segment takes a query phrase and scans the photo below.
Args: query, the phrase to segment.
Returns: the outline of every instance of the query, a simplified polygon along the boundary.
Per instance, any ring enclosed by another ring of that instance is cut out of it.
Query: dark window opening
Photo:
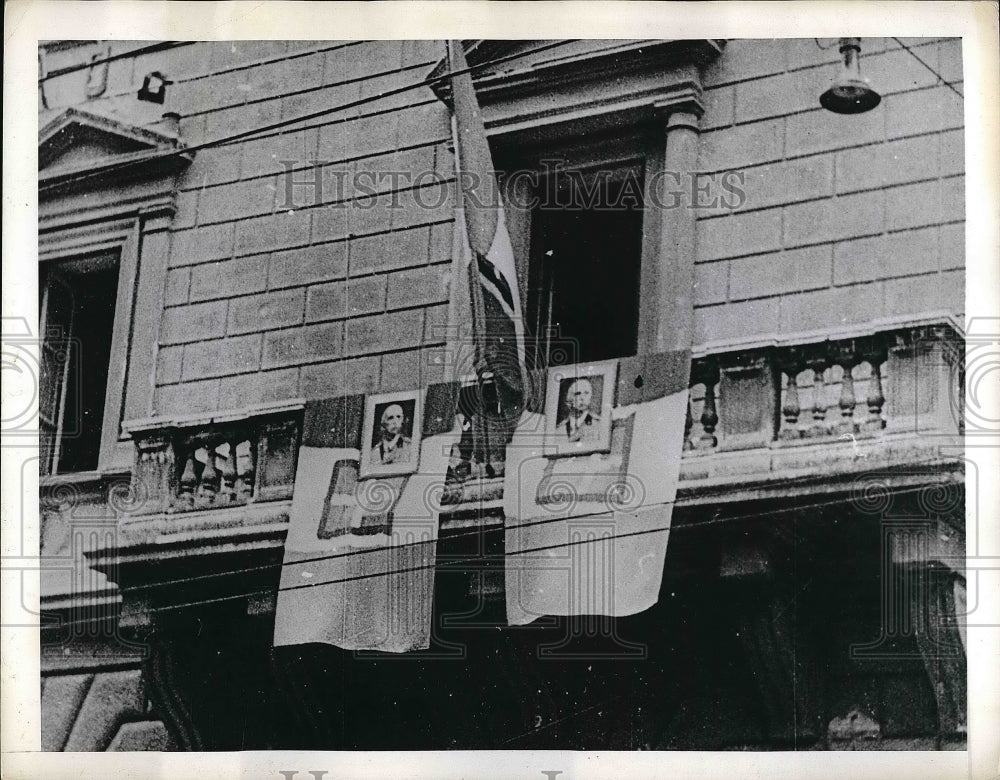
[[[601,167],[584,171],[561,171],[542,180],[537,192],[538,200],[531,216],[529,290],[525,310],[527,328],[537,336],[535,364],[541,367],[563,363],[588,362],[636,354],[638,337],[640,264],[643,239],[643,178],[640,166]]]
[[[119,269],[118,260],[113,257],[99,257],[51,265],[40,270],[40,288],[42,292],[40,331],[43,335],[39,406],[41,429],[41,473],[46,474],[86,471],[98,468],[115,315]]]

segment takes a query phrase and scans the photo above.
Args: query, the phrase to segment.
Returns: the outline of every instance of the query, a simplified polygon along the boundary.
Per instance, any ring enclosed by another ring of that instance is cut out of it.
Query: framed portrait
[[[545,450],[547,455],[567,456],[610,451],[611,427],[611,413],[616,383],[617,361],[552,368],[548,371],[545,416]]]
[[[360,454],[359,478],[407,474],[415,472],[418,466],[422,426],[422,390],[411,390],[367,396]]]

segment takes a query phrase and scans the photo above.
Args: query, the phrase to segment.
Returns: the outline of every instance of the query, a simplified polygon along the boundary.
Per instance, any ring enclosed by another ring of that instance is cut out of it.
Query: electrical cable
[[[622,534],[615,534],[595,539],[587,539],[523,549],[515,551],[505,551],[501,554],[486,557],[507,557],[565,548],[584,544],[588,544],[676,530],[668,527],[649,529]],[[280,588],[278,592],[320,586],[345,583],[359,579],[363,579],[447,566],[475,563],[481,559],[473,558],[457,560],[447,560],[434,566],[423,566],[397,570],[387,573],[381,572],[344,578],[330,581],[314,582]],[[770,511],[769,516],[842,503],[843,499],[789,507]],[[725,517],[680,527],[704,527],[712,525],[731,522],[737,519],[745,519],[760,517],[759,513],[738,517]],[[925,490],[926,485],[911,489],[894,491],[894,495]],[[397,547],[387,547],[375,548],[381,551],[402,549],[405,545]],[[335,558],[341,556],[328,556],[315,561]],[[575,518],[556,518],[556,520],[571,520]],[[537,524],[552,522],[548,519]],[[292,565],[306,562],[294,561]]]
[[[893,37],[895,41],[915,58],[920,63],[938,78],[939,83],[943,83],[947,86],[960,97],[964,98],[964,94],[955,87],[949,82],[936,70],[929,64],[915,53],[912,49],[900,40],[899,38]]]
[[[891,38],[896,42],[926,68],[938,78],[939,83],[943,83],[958,95],[964,99],[964,94],[956,88],[928,63],[920,57],[908,46],[895,36]],[[837,44],[833,44],[826,46],[822,46],[819,41],[819,38],[814,38],[817,47],[825,51]]]
[[[523,554],[536,550],[522,550],[515,552],[507,552],[474,558],[446,559],[432,566],[412,567],[391,572],[356,576],[310,584],[304,587],[342,584],[357,580],[428,569],[454,568],[466,564],[478,564],[484,559],[493,559]],[[730,516],[695,523],[673,526],[667,529],[654,529],[598,539],[551,546],[537,549],[552,549],[586,543],[666,531],[690,530],[730,523],[739,520],[763,517],[760,513]],[[273,595],[276,591],[267,587],[216,597],[151,607],[150,612],[162,612],[241,599],[256,595]],[[145,590],[162,585],[181,584],[201,579],[280,568],[283,564],[268,564],[260,566],[157,583],[140,586],[135,590]],[[843,503],[843,499],[837,499],[768,510],[768,517]],[[901,495],[926,490],[928,485],[892,491],[893,495]],[[60,626],[94,623],[94,618],[84,618],[79,620],[59,621]],[[298,589],[305,586],[293,586],[289,588],[279,588],[277,592]],[[456,535],[447,537],[447,542],[460,536]],[[375,549],[381,551],[388,549],[401,549],[380,547]]]
[[[256,67],[266,66],[280,62],[285,62],[344,48],[352,44],[339,43],[335,45],[298,50],[291,54],[270,57],[258,60],[251,64],[232,67],[221,70],[199,72],[168,80],[172,84],[186,84],[222,75],[230,75],[239,71],[251,70]],[[100,102],[135,95],[137,91],[133,85],[118,92],[105,92],[93,99],[62,105],[57,110],[61,110],[94,104]],[[291,95],[299,95],[325,88],[321,87],[287,93]],[[251,104],[258,101],[247,103],[234,103],[219,108],[228,108]],[[180,42],[185,45],[199,42],[194,41]],[[376,73],[369,77],[378,77],[384,73]],[[61,75],[63,71],[57,71],[55,75]],[[385,73],[398,72],[391,70]]]
[[[63,188],[71,184],[98,176],[105,176],[140,164],[182,156],[201,150],[244,140],[256,140],[259,135],[369,103],[448,80],[454,76],[481,70],[501,63],[515,60],[576,42],[573,40],[562,40],[539,46],[531,49],[500,57],[463,69],[384,91],[371,96],[273,123],[197,144],[163,152],[138,160],[131,160],[83,172],[40,187],[40,192]]]
[[[153,53],[191,44],[191,41],[162,41],[157,43],[108,56],[94,59],[85,63],[60,69],[42,76],[38,80],[39,87],[53,79],[91,68],[102,64],[150,53]]]
[[[477,527],[463,532],[405,545],[368,547],[291,562],[292,565],[345,558],[367,553],[381,552],[437,542],[442,537],[448,544],[455,540],[479,535],[487,529]],[[154,588],[187,584],[193,582],[281,568],[284,563],[273,563],[167,580],[136,586],[136,590],[148,591]],[[721,517],[703,521],[638,532],[639,534],[698,529],[762,517],[758,511]],[[781,515],[812,509],[843,504],[845,499],[841,497],[769,510],[768,516]],[[557,517],[506,526],[496,526],[494,530],[516,530],[533,526],[575,519],[564,517]],[[481,558],[469,558],[451,559],[446,558],[432,567],[453,566],[480,562]],[[899,489],[891,491],[893,495],[901,495],[923,491],[934,485],[922,485],[916,487]],[[908,468],[933,463],[940,463],[939,459],[927,459],[906,464]],[[802,481],[799,477],[771,485],[777,487],[795,484]],[[327,585],[348,582],[353,578],[347,578],[340,580],[326,581],[309,585]],[[245,597],[261,591],[253,591],[224,597],[225,599]],[[631,535],[622,535],[584,541],[586,542],[606,541]],[[535,550],[522,550],[515,552],[504,552],[503,556],[528,553]],[[390,575],[384,573],[375,575],[363,575],[357,579]],[[569,545],[554,545],[552,549]],[[486,558],[494,558],[500,555],[493,555]],[[725,494],[721,489],[718,494]]]

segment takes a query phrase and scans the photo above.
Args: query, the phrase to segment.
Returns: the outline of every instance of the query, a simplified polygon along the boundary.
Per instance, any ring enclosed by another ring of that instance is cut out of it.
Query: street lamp
[[[861,76],[859,60],[860,54],[860,38],[852,37],[841,37],[839,41],[839,50],[843,58],[843,67],[834,82],[820,97],[820,103],[826,109],[837,114],[856,114],[866,112],[878,106],[882,98],[870,85],[868,80]]]

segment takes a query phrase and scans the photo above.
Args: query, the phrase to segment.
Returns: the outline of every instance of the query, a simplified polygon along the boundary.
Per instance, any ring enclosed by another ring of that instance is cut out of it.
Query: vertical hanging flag
[[[483,386],[485,401],[490,398],[490,386],[495,387],[497,411],[503,418],[516,421],[523,407],[526,385],[523,321],[513,253],[481,112],[460,41],[450,41],[448,46],[452,88],[453,127],[458,185],[460,190],[458,223],[465,233],[462,250],[466,253],[464,263],[468,271],[477,374]]]
[[[507,449],[504,495],[507,617],[511,625],[524,625],[544,615],[598,615],[618,617],[634,614],[655,605],[659,594],[680,467],[688,399],[689,349],[615,360],[611,367],[567,366],[551,369],[546,414],[524,413]],[[589,413],[610,424],[608,442],[589,444],[585,437],[575,438],[560,420],[559,406],[570,406],[569,390],[583,382],[602,399]]]
[[[306,407],[275,616],[274,645],[278,646],[320,642],[346,649],[398,653],[429,648],[440,499],[452,449],[462,435],[455,416],[456,383],[441,383],[427,388],[427,414],[423,416],[418,467],[411,473],[364,479],[359,473],[363,458],[370,457],[371,442],[362,440],[365,397],[359,395],[310,401]]]

